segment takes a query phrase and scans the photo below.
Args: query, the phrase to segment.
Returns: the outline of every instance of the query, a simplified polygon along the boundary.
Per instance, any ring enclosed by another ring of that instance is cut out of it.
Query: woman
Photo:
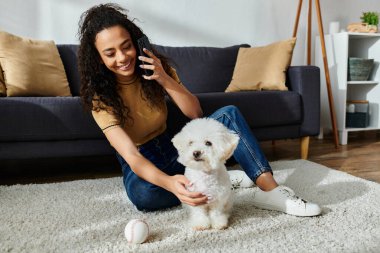
[[[84,104],[92,113],[95,120],[104,133],[107,139],[117,152],[117,157],[122,167],[124,186],[131,201],[139,210],[152,211],[175,206],[184,203],[192,206],[206,204],[209,198],[200,192],[189,192],[186,187],[191,183],[184,175],[184,167],[177,162],[177,152],[171,142],[171,137],[166,132],[167,109],[163,96],[168,95],[185,115],[191,119],[202,117],[202,111],[198,99],[181,84],[174,69],[170,67],[164,58],[155,53],[144,49],[147,56],[139,55],[137,48],[137,39],[143,36],[143,32],[128,18],[124,9],[115,4],[106,4],[93,7],[81,16],[79,33],[80,41],[79,54],[79,66],[81,77],[81,94]],[[261,208],[282,211],[292,215],[309,216],[321,214],[319,206],[296,197],[292,190],[283,186],[278,186],[272,175],[272,171],[257,142],[244,119],[236,107],[227,105],[209,116],[221,122],[226,126],[239,134],[241,139],[234,156],[246,173],[259,188],[252,197],[253,204]],[[154,71],[152,75],[148,76],[144,74],[143,69]]]

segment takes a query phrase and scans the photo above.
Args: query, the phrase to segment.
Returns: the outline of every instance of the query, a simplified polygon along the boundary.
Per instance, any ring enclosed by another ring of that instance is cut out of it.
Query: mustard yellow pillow
[[[4,31],[0,31],[0,64],[3,70],[7,96],[71,96],[71,94],[63,64],[54,41],[33,40],[13,35]]]
[[[6,89],[4,79],[3,72],[0,64],[0,97],[2,96],[6,96]]]
[[[296,38],[292,38],[292,39],[281,41],[262,47],[242,48],[240,47],[231,82],[225,91],[228,92],[255,90],[288,90],[285,85],[286,77],[286,71],[290,64],[294,47],[296,42]]]

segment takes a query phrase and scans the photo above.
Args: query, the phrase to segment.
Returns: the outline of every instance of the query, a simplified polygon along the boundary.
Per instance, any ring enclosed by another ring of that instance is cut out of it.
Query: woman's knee
[[[236,115],[240,115],[241,114],[239,108],[237,106],[233,105],[229,105],[221,108],[216,111],[215,114],[221,114],[226,115],[231,118],[236,118]]]
[[[238,111],[239,111],[238,107],[234,105],[229,105],[225,106],[219,109],[219,110],[230,113],[234,113]]]
[[[135,175],[135,177],[131,177],[127,181],[125,185],[128,196],[132,203],[136,206],[138,210],[143,211],[155,211],[161,209],[172,207],[180,204],[179,200],[171,193],[162,188],[152,184],[142,179]]]
[[[237,120],[241,118],[241,114],[239,109],[237,106],[233,105],[229,105],[221,108],[214,112],[210,117],[215,119],[225,124],[226,124],[237,121]]]
[[[151,188],[150,183],[149,183],[143,180],[136,175],[135,174],[130,176],[125,180],[124,181],[125,188],[128,196],[132,203],[140,210],[142,210],[146,205],[148,203],[153,200],[151,196],[152,186]]]
[[[227,109],[226,110],[233,112],[239,111],[238,107],[234,105],[230,105],[223,107]]]

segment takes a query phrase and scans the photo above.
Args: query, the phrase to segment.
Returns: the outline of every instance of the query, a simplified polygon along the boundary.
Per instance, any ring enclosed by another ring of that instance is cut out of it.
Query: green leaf
[[[377,26],[379,22],[379,13],[375,12],[363,12],[361,17],[359,18],[363,21],[361,22],[368,23],[370,25],[375,25]]]

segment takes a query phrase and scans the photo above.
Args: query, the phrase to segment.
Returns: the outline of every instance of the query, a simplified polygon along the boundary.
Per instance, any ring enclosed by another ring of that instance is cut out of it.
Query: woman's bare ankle
[[[273,177],[272,173],[268,172],[265,172],[258,177],[255,183],[261,190],[266,191],[270,191],[277,187],[278,185],[274,178]]]

